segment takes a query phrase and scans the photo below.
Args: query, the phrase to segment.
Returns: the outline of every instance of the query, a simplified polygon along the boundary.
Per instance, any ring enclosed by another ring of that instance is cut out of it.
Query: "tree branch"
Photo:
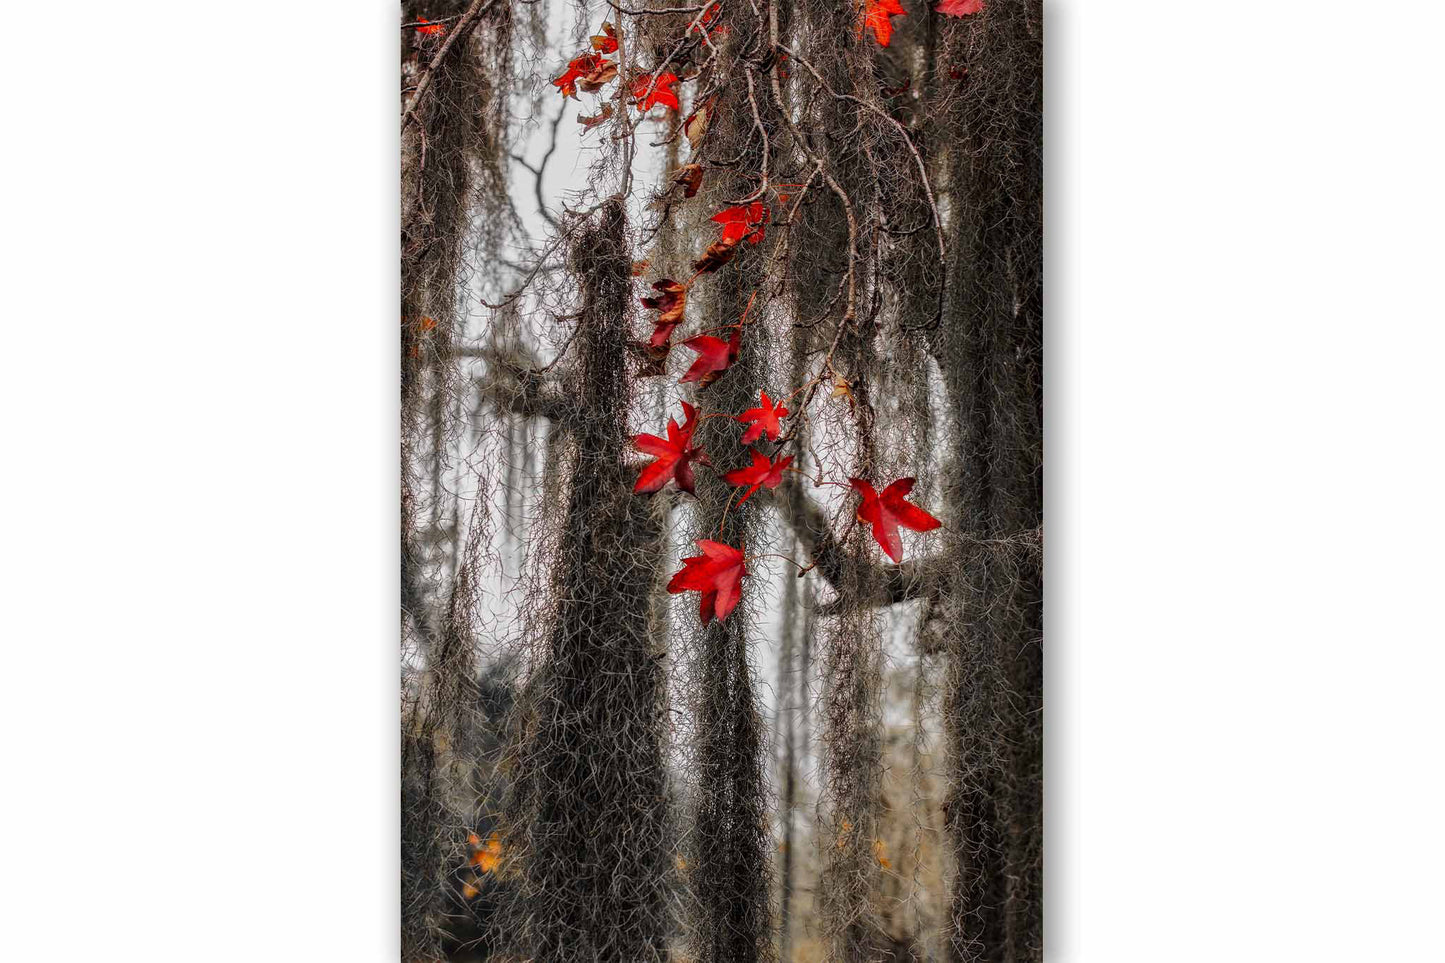
[[[471,32],[480,18],[498,0],[475,0],[458,22],[455,28],[449,32],[444,42],[424,71],[419,81],[415,92],[403,113],[402,130],[411,122],[419,122],[416,111],[429,87],[435,72],[458,40]]]

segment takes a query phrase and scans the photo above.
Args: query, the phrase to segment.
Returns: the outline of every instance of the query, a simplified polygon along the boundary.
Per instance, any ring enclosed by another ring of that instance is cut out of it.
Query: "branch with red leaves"
[[[457,23],[455,28],[448,31],[445,40],[424,71],[410,100],[403,111],[402,130],[410,123],[418,121],[416,111],[428,90],[435,73],[457,42],[468,36],[480,20],[481,15],[488,11],[497,0],[475,0]]]

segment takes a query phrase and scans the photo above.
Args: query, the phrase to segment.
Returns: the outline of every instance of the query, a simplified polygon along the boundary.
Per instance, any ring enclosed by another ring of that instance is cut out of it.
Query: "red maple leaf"
[[[657,456],[655,461],[644,467],[633,489],[633,493],[653,493],[664,487],[669,480],[675,479],[680,489],[694,495],[694,477],[692,461],[707,463],[706,452],[692,445],[692,436],[696,426],[697,410],[687,402],[681,402],[686,420],[680,428],[673,417],[668,419],[667,440],[647,433],[636,435],[633,443],[638,450]]]
[[[749,445],[764,435],[771,441],[777,441],[781,430],[780,420],[788,416],[789,410],[780,404],[774,404],[769,398],[765,391],[760,391],[760,406],[748,409],[735,419],[742,423],[753,423],[742,436],[740,444],[744,446]]]
[[[701,335],[682,342],[683,346],[697,353],[698,357],[678,383],[698,382],[701,389],[716,381],[729,366],[736,361],[739,353],[741,332],[737,331],[727,343],[716,337],[708,335]]]
[[[721,240],[727,243],[736,243],[747,237],[754,245],[764,238],[763,224],[770,219],[769,209],[758,200],[746,205],[728,207],[712,216],[711,220],[723,225]],[[756,224],[755,230],[749,231]]]
[[[893,29],[890,17],[907,13],[898,0],[865,0],[865,13],[860,29],[860,35],[865,28],[871,28],[879,44],[885,47],[889,46]]]
[[[434,35],[443,33],[446,29],[445,24],[432,22],[424,17],[418,17],[418,23],[417,32],[421,34]]]
[[[682,559],[684,568],[673,575],[667,587],[669,593],[676,594],[686,591],[701,591],[700,617],[705,627],[715,616],[720,622],[735,608],[740,598],[740,580],[747,575],[743,551],[722,543],[699,538],[696,543],[704,554]]]
[[[983,0],[942,0],[934,9],[939,13],[951,16],[963,16],[980,12],[983,8]]]
[[[680,105],[677,95],[669,87],[678,81],[678,77],[669,71],[656,76],[654,85],[654,75],[650,73],[641,74],[634,80],[632,91],[640,110],[645,112],[655,105],[660,104],[675,111],[679,109]]]
[[[793,456],[785,456],[773,462],[767,456],[754,449],[750,451],[752,462],[750,466],[725,473],[724,478],[731,485],[738,487],[748,485],[752,486],[736,505],[740,506],[760,487],[766,486],[770,490],[774,489],[781,483],[784,472],[793,460]]]
[[[901,562],[902,544],[898,530],[899,526],[920,532],[936,529],[942,525],[940,521],[919,507],[904,500],[917,480],[910,477],[898,480],[887,486],[880,495],[869,482],[851,477],[848,482],[862,495],[863,500],[857,511],[858,519],[873,526],[874,537],[887,555],[895,562]]]
[[[582,55],[570,61],[566,72],[550,82],[554,85],[559,87],[564,97],[571,97],[576,99],[578,80],[588,75],[603,69],[612,64],[599,54],[592,53]]]

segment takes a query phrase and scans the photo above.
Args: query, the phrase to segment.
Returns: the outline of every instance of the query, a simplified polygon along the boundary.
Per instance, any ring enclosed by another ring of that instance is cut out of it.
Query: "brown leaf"
[[[655,349],[662,348],[666,346],[674,329],[683,322],[687,296],[687,286],[669,278],[665,278],[654,283],[653,287],[658,295],[639,299],[643,307],[661,312],[655,322],[655,329],[649,340],[649,345]]]
[[[590,129],[610,119],[613,114],[613,106],[610,104],[604,104],[599,114],[592,116],[584,116],[579,114],[576,121],[586,128]]]
[[[604,85],[617,77],[618,73],[617,65],[610,61],[604,61],[603,63],[583,76],[578,83],[579,88],[586,92],[594,93],[601,89]]]
[[[631,270],[631,276],[636,277],[642,276],[646,271],[650,265],[650,260],[644,259],[645,260],[634,261]]]
[[[709,102],[698,108],[688,117],[684,123],[683,129],[693,151],[697,151],[707,131],[710,122],[714,101],[709,99]]]
[[[703,182],[704,170],[701,164],[691,163],[681,168],[674,179],[674,183],[684,187],[684,196],[690,198],[696,195]]]
[[[738,242],[737,238],[724,237],[707,248],[702,257],[694,263],[694,269],[700,272],[714,272],[723,266],[731,260]]]

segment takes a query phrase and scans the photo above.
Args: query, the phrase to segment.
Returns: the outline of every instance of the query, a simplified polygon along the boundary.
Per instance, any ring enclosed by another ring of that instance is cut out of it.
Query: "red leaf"
[[[726,243],[736,243],[747,237],[754,245],[764,238],[764,230],[762,225],[770,219],[769,209],[758,200],[746,205],[728,207],[714,215],[711,220],[723,225],[721,240]],[[749,233],[749,229],[755,225],[756,229]]]
[[[687,402],[681,402],[685,416],[685,424],[679,428],[674,418],[669,418],[666,440],[646,433],[635,436],[634,445],[638,450],[657,456],[655,461],[644,467],[633,489],[633,493],[653,493],[664,487],[669,480],[675,479],[679,489],[694,494],[693,460],[706,463],[706,452],[692,445],[692,436],[696,426],[697,410]]]
[[[752,464],[747,467],[727,472],[724,477],[729,484],[737,487],[751,485],[748,491],[736,504],[740,506],[760,487],[766,486],[771,491],[781,483],[784,472],[793,460],[793,456],[785,456],[773,462],[767,456],[754,449],[750,451]]]
[[[915,484],[915,479],[910,477],[893,482],[879,495],[868,481],[850,477],[849,482],[862,496],[863,500],[857,511],[858,519],[873,526],[874,537],[887,555],[895,562],[901,562],[902,546],[898,530],[899,526],[920,532],[936,529],[942,525],[940,521],[922,509],[904,500]]]
[[[736,417],[737,422],[745,423],[753,422],[742,437],[739,443],[745,447],[765,435],[771,441],[777,441],[781,429],[780,420],[788,416],[789,410],[779,404],[775,405],[769,398],[765,391],[760,391],[761,406],[748,409]]]
[[[616,34],[615,28],[611,22],[604,21],[602,25],[603,35],[594,35],[589,38],[594,49],[604,54],[615,52],[619,45]]]
[[[678,77],[669,71],[656,76],[654,86],[654,74],[648,73],[639,75],[633,82],[632,92],[637,101],[638,108],[645,112],[655,105],[660,104],[675,111],[679,109],[680,105],[676,93],[668,88],[678,81]]]
[[[863,23],[860,27],[860,35],[864,28],[871,28],[879,44],[885,47],[889,46],[893,29],[890,17],[907,13],[898,0],[865,0],[865,13]]]
[[[700,615],[703,625],[708,625],[715,616],[720,621],[732,612],[740,598],[740,580],[747,574],[742,551],[725,544],[699,538],[696,543],[704,554],[682,559],[684,568],[673,575],[667,587],[669,593],[676,594],[686,591],[701,591]]]
[[[734,333],[729,342],[706,334],[683,341],[683,346],[697,353],[698,357],[678,383],[698,382],[700,388],[705,388],[717,379],[737,358],[739,353],[741,331]]]
[[[669,278],[665,278],[654,283],[653,288],[659,292],[659,296],[641,298],[640,302],[644,307],[662,312],[656,320],[656,326],[648,342],[651,348],[660,349],[667,345],[673,330],[684,321],[687,292],[686,286]]]
[[[443,33],[446,28],[444,23],[433,23],[426,18],[419,16],[417,22],[423,25],[416,28],[418,33],[429,35],[437,35]]]
[[[983,8],[983,0],[942,0],[934,9],[939,13],[951,16],[963,16],[980,12]]]
[[[584,54],[570,61],[566,72],[550,83],[559,87],[564,97],[576,98],[578,80],[597,71],[604,71],[610,66],[615,69],[615,65],[598,54]]]

